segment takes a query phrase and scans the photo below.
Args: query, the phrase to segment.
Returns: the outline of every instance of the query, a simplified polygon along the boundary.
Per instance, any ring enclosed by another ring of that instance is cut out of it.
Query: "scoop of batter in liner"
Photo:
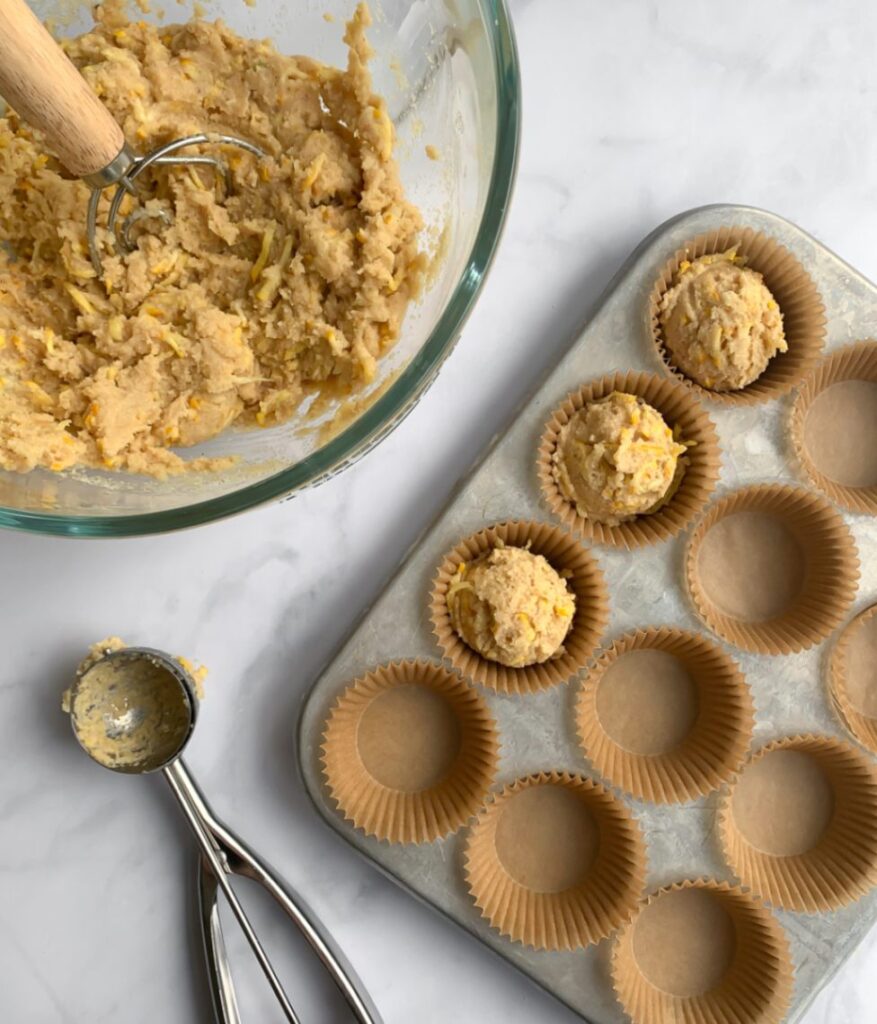
[[[562,577],[545,558],[524,548],[499,546],[470,563],[460,565],[449,587],[447,601],[453,627],[464,642],[485,658],[512,667],[523,667],[544,662],[560,654],[575,612],[575,598]]]
[[[678,442],[659,412],[638,396],[614,391],[606,397],[589,403],[579,410],[561,430],[554,458],[555,477],[561,492],[583,518],[607,525],[615,525],[654,510],[662,504],[678,477],[681,457],[686,451],[685,445]]]
[[[712,254],[681,263],[673,285],[662,298],[659,315],[667,350],[678,369],[704,387],[718,391],[740,390],[756,380],[766,369],[772,357],[789,349],[784,335],[782,314],[760,273],[745,266],[745,262],[733,248],[722,254]]]

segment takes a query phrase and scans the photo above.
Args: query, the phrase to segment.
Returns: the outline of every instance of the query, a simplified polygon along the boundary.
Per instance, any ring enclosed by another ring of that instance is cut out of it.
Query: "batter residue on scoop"
[[[420,289],[426,262],[417,241],[422,222],[418,210],[406,201],[393,155],[394,129],[383,100],[373,94],[367,63],[372,53],[364,35],[371,18],[362,4],[347,27],[348,62],[345,70],[278,53],[269,42],[241,39],[221,23],[194,22],[170,27],[128,22],[116,1],[95,8],[95,29],[63,46],[140,152],[193,132],[222,132],[248,139],[267,151],[264,161],[238,149],[218,147],[232,172],[236,190],[227,197],[218,178],[204,168],[162,168],[149,183],[148,209],[172,214],[173,227],[139,234],[133,254],[118,256],[103,231],[104,280],[97,280],[88,257],[85,226],[89,188],[66,173],[34,133],[10,111],[0,122],[0,239],[10,247],[0,253],[0,468],[18,471],[86,466],[128,470],[160,477],[188,469],[220,468],[227,460],[184,460],[170,448],[189,446],[213,437],[232,423],[270,425],[286,420],[313,388],[350,390],[374,377],[377,361],[397,336],[407,305]]]
[[[461,564],[451,582],[447,598],[451,622],[461,639],[485,658],[512,667],[523,667],[546,661],[560,654],[575,613],[575,598],[562,577],[544,557],[523,548],[498,546],[469,564]]]
[[[94,759],[108,768],[136,768],[149,758],[166,759],[176,753],[188,733],[189,717],[181,712],[178,696],[179,686],[160,663],[144,658],[129,661],[106,659],[108,655],[122,651],[129,645],[114,635],[91,646],[77,670],[78,681],[75,699],[69,689],[62,695],[62,709],[72,715],[75,732],[81,743]],[[176,658],[192,676],[198,695],[208,670],[193,666],[187,658]]]

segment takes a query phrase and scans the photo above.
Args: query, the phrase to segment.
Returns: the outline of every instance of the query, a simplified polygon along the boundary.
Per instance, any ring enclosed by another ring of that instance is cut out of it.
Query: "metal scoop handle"
[[[57,43],[23,0],[0,0],[0,93],[23,119],[44,134],[48,145],[70,172],[95,187],[101,187],[118,179],[130,163],[122,130]]]
[[[288,1020],[293,1024],[299,1021],[266,954],[228,880],[230,874],[242,875],[261,884],[298,927],[347,1001],[359,1024],[382,1024],[381,1018],[353,969],[302,898],[278,878],[272,869],[214,815],[181,758],[164,768],[164,773],[201,846],[199,890],[201,905],[202,934],[215,1013],[220,1024],[240,1024],[217,906],[218,889],[224,893]]]

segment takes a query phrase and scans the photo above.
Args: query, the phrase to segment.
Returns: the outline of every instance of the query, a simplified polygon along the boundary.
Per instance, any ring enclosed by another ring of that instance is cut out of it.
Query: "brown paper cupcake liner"
[[[768,654],[785,654],[807,649],[825,638],[838,626],[854,601],[859,575],[859,560],[851,533],[839,514],[823,496],[791,486],[766,484],[739,489],[713,503],[697,523],[688,542],[685,572],[688,591],[697,614],[714,633],[745,651]],[[711,531],[724,520],[724,547],[704,543]]]
[[[525,694],[537,692],[568,681],[585,666],[597,647],[608,623],[609,611],[608,593],[603,576],[593,556],[575,539],[563,530],[549,524],[526,521],[510,521],[484,529],[462,540],[444,557],[433,582],[430,601],[430,613],[434,634],[445,658],[468,678],[497,692],[509,694]],[[534,553],[543,556],[565,579],[576,600],[576,610],[562,649],[557,656],[543,663],[517,668],[488,660],[467,645],[454,630],[447,602],[448,589],[460,563],[468,563],[495,548],[499,542],[507,546],[527,547]]]
[[[810,481],[840,506],[851,511],[877,515],[877,482],[859,486],[847,485],[831,478],[818,469],[806,447],[805,430],[807,418],[815,400],[833,385],[855,381],[861,381],[877,384],[877,341],[868,339],[844,348],[826,357],[809,376],[800,389],[793,405],[790,420],[790,435],[797,458]],[[873,450],[874,439],[863,436],[857,439],[850,438],[838,439],[839,444],[856,452]]]
[[[544,772],[520,778],[491,798],[473,825],[466,845],[464,871],[467,886],[480,912],[502,936],[538,950],[573,950],[598,942],[628,920],[645,884],[645,845],[638,825],[624,804],[594,780],[564,772]]]
[[[715,487],[720,468],[720,453],[715,428],[710,418],[689,392],[672,381],[646,373],[629,371],[611,374],[589,383],[570,395],[553,412],[545,427],[538,450],[537,469],[542,493],[551,511],[564,525],[585,539],[629,550],[664,540],[681,532],[704,506]],[[689,445],[689,451],[678,461],[682,472],[677,478],[665,503],[654,511],[614,526],[598,523],[583,517],[561,491],[556,478],[555,465],[560,432],[584,406],[616,391],[637,395],[657,410],[682,442]]]
[[[718,787],[737,770],[748,752],[754,719],[751,695],[740,668],[717,644],[694,632],[665,628],[653,628],[625,633],[597,658],[583,682],[576,704],[576,728],[583,751],[601,777],[636,799],[657,803],[670,803],[695,799]],[[628,674],[619,674],[619,665],[628,664]]]
[[[749,228],[722,227],[693,238],[674,253],[661,269],[649,298],[649,314],[652,336],[658,352],[668,371],[681,382],[702,396],[723,404],[751,404],[768,400],[786,393],[808,373],[818,358],[824,342],[826,327],[825,307],[812,279],[792,253],[767,235]],[[788,350],[773,357],[760,377],[744,388],[736,391],[712,391],[684,375],[675,364],[665,345],[659,317],[659,306],[664,293],[671,287],[683,259],[694,260],[705,255],[722,253],[733,247],[745,258],[748,267],[762,274],[765,283],[781,309]]]
[[[426,843],[451,834],[467,822],[481,807],[497,770],[499,746],[496,725],[482,696],[455,673],[432,661],[410,660],[382,665],[354,681],[338,698],[326,721],[321,752],[324,778],[329,794],[345,818],[367,835],[395,843]]]
[[[739,881],[772,906],[809,913],[833,910],[857,900],[877,883],[877,771],[864,754],[850,744],[827,736],[801,735],[773,741],[751,757],[722,799],[718,817],[718,834],[726,860]]]
[[[858,615],[848,624],[840,635],[830,655],[828,670],[828,686],[832,704],[841,722],[854,738],[872,753],[877,755],[877,715],[865,712],[877,709],[877,659],[871,667],[872,673],[867,677],[868,695],[873,702],[874,707],[863,710],[851,696],[850,661],[851,647],[862,629],[877,629],[877,604],[873,604]],[[858,670],[864,673],[869,670],[863,666]]]
[[[743,889],[716,880],[703,878],[676,882],[648,896],[631,922],[618,935],[612,951],[611,976],[617,999],[634,1024],[780,1024],[789,1008],[793,986],[793,971],[788,937],[774,915]]]

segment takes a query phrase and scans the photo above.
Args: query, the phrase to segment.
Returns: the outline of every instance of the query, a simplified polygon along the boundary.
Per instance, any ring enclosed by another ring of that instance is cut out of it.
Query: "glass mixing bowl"
[[[31,532],[78,536],[122,536],[166,531],[216,520],[320,482],[351,464],[388,434],[412,408],[451,351],[482,284],[504,222],[516,168],[520,114],[519,73],[513,33],[504,0],[376,0],[369,39],[377,53],[372,66],[375,91],[385,98],[397,130],[397,155],[408,197],[420,207],[427,224],[426,238],[441,239],[441,256],[422,299],[408,311],[399,340],[380,362],[377,381],[348,401],[314,402],[287,424],[269,429],[234,429],[185,454],[239,456],[233,471],[215,474],[187,474],[164,481],[99,471],[0,473],[0,525]],[[305,54],[340,66],[346,61],[342,26],[354,9],[353,0],[286,3],[280,0],[222,0],[197,6],[205,18],[220,17],[242,36],[271,39],[281,52]],[[75,35],[90,27],[90,5],[68,0],[31,0],[38,15],[53,22],[58,35]],[[166,12],[141,15],[156,21],[186,21],[192,11],[170,2]],[[425,154],[427,144],[439,150],[438,162]]]

